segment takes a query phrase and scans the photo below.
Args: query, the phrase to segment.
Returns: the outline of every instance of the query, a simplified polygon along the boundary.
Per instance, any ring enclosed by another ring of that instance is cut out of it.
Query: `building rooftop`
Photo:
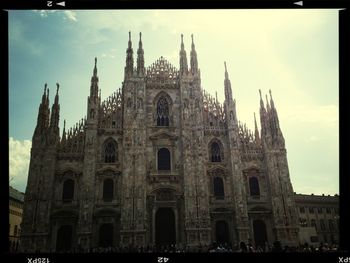
[[[9,196],[10,198],[15,200],[17,201],[24,202],[24,193],[21,192],[10,186],[9,187]]]
[[[332,195],[324,195],[304,194],[300,194],[294,193],[294,197],[296,202],[323,202],[334,203],[338,203],[339,201],[339,196],[338,194]]]

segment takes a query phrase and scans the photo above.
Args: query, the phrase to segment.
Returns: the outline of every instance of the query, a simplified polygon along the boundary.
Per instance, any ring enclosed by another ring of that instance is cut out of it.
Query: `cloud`
[[[101,56],[103,58],[113,58],[111,59],[115,58],[115,55],[111,54],[102,53]]]
[[[49,17],[47,16],[51,13],[54,13],[58,10],[34,10],[32,11],[38,14],[42,17]]]
[[[70,10],[65,10],[67,11],[64,11],[65,18],[67,18],[67,19],[72,21],[77,22],[76,14],[75,12]]]
[[[25,191],[25,189],[27,182],[28,173],[30,157],[31,144],[32,144],[30,140],[23,140],[21,141],[11,137],[9,139],[9,168],[10,180],[10,185],[21,191]]]
[[[70,10],[66,10],[62,12],[63,11],[53,10],[34,10],[32,11],[40,15],[41,17],[46,18],[50,15],[49,14],[57,13],[58,14],[63,15],[63,19],[65,20],[69,19],[68,20],[72,21],[77,22],[76,13],[76,12]]]

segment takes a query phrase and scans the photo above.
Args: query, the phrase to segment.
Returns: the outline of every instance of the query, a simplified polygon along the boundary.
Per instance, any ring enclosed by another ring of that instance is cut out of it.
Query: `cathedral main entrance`
[[[112,247],[113,245],[113,224],[109,223],[107,224],[103,224],[100,226],[99,233],[99,246],[102,247]]]
[[[56,252],[67,252],[71,250],[72,240],[72,226],[70,225],[63,225],[58,229],[57,233],[56,248]]]
[[[219,244],[229,243],[230,242],[229,229],[228,225],[226,221],[221,220],[216,222],[216,242]]]
[[[173,211],[172,208],[159,208],[156,213],[155,224],[155,240],[157,245],[166,245],[175,244],[176,242],[176,233],[175,220],[175,216]]]
[[[257,246],[265,247],[265,242],[267,242],[267,235],[266,226],[263,220],[254,220],[253,223],[253,227],[255,244]]]

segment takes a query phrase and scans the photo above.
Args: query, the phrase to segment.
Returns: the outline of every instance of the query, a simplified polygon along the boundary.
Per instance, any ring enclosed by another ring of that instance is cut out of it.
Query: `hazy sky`
[[[98,57],[98,72],[103,100],[122,84],[129,29],[131,31],[135,57],[140,31],[142,35],[146,67],[162,56],[179,68],[180,34],[184,34],[185,48],[189,59],[191,36],[193,32],[198,57],[202,87],[214,96],[217,90],[219,101],[224,101],[224,61],[226,61],[236,103],[238,119],[252,129],[254,112],[259,113],[259,88],[264,95],[271,89],[278,112],[282,131],[285,137],[291,180],[296,193],[332,194],[338,193],[339,176],[338,97],[338,10],[303,10],[194,10],[72,11],[9,11],[9,96],[9,125],[10,169],[11,185],[24,192],[27,178],[32,134],[35,128],[38,110],[45,82],[50,89],[50,103],[54,102],[55,82],[60,82],[60,99],[61,111],[60,126],[62,131],[64,118],[69,127],[86,115],[86,105],[94,62],[94,57]]]

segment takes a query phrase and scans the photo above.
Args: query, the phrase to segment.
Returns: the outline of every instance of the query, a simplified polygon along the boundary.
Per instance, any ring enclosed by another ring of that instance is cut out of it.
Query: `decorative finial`
[[[193,36],[193,34],[191,34],[192,44],[194,43]]]
[[[131,31],[129,31],[129,41],[131,41]]]
[[[66,124],[66,120],[64,118],[64,125],[63,129],[65,130]]]
[[[183,44],[183,34],[181,34],[181,41]]]
[[[95,76],[96,78],[97,74],[97,57],[95,57],[95,63],[93,71],[93,76]]]
[[[47,82],[46,84],[45,82],[44,93],[46,93],[47,86]]]
[[[261,91],[259,88],[260,99],[262,100],[262,96]]]
[[[266,94],[266,104],[268,108],[269,106],[268,97],[266,93],[265,96]]]
[[[140,40],[141,42],[142,33],[140,31],[139,36],[140,36]]]
[[[224,61],[225,71],[226,72],[227,72],[227,68],[226,61]]]

